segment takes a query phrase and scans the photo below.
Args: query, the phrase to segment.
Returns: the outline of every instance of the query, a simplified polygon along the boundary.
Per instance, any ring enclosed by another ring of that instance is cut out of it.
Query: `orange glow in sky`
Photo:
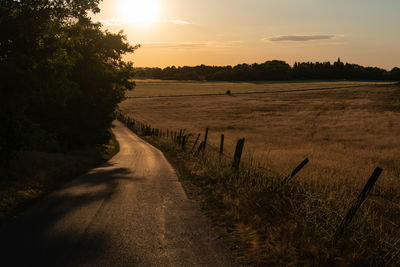
[[[368,66],[376,66],[390,69],[400,65],[400,37],[398,33],[400,0],[334,0],[195,0],[105,0],[100,4],[101,12],[93,16],[94,20],[102,22],[105,29],[114,32],[123,30],[132,44],[139,44],[143,46],[134,54],[126,57],[140,67],[157,67],[207,64],[208,65],[233,65],[241,63],[263,62],[274,59],[284,60],[291,64],[297,61],[334,61],[340,56],[343,61]]]

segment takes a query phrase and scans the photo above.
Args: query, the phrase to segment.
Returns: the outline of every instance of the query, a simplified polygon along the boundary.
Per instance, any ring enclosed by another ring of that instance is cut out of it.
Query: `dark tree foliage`
[[[365,67],[354,64],[342,63],[340,59],[332,64],[329,62],[317,63],[307,62],[299,63],[297,62],[292,66],[283,61],[276,60],[270,61],[260,64],[255,63],[251,65],[245,64],[240,64],[233,67],[229,66],[222,67],[218,66],[207,66],[203,65],[192,67],[168,67],[163,69],[157,68],[137,68],[137,78],[147,78],[171,80],[197,80],[220,81],[275,81],[298,80],[388,80],[399,81],[400,77],[399,73],[400,69],[396,68],[389,72],[383,69],[371,67]]]
[[[396,67],[392,69],[390,73],[390,77],[391,76],[393,80],[400,81],[400,68]]]
[[[99,0],[0,0],[0,57],[1,89],[0,106],[0,162],[6,162],[14,152],[20,149],[39,149],[66,150],[85,145],[103,142],[114,118],[114,111],[118,103],[124,99],[125,91],[134,88],[133,77],[134,73],[132,64],[124,62],[121,57],[126,53],[133,52],[137,47],[128,44],[122,32],[115,34],[101,30],[101,25],[92,22],[88,16],[89,12],[98,13]]]

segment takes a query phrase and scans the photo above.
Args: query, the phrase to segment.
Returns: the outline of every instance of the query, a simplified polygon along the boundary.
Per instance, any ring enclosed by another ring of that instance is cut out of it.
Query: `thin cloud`
[[[207,42],[173,42],[165,43],[161,42],[147,43],[142,44],[142,48],[145,49],[184,49],[188,50],[195,49],[209,48],[218,49],[223,49],[233,47],[240,45],[243,41],[209,41]]]
[[[114,26],[121,26],[122,24],[126,24],[131,22],[125,19],[120,19],[112,18],[110,19],[103,19],[98,21],[107,27]],[[162,22],[178,25],[193,25],[193,24],[187,21],[176,19],[174,20],[165,20]]]
[[[193,24],[187,21],[176,19],[174,20],[165,20],[165,22],[174,24],[179,25],[189,25]]]
[[[142,48],[159,49],[192,49],[203,48],[209,45],[207,44],[209,43],[198,43],[182,42],[179,42],[175,43],[146,43],[142,45]]]
[[[104,20],[99,20],[99,22],[105,26],[109,27],[110,26],[120,26],[125,22],[126,22],[125,20],[117,19],[102,19]]]
[[[284,41],[299,42],[303,42],[319,40],[330,40],[335,38],[337,36],[333,35],[283,35],[281,36],[276,36],[263,39],[265,41],[279,42]]]

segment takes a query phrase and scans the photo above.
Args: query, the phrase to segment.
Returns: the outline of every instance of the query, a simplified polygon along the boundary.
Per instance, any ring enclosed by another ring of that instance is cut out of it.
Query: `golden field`
[[[232,157],[236,141],[241,137],[246,137],[244,167],[237,182],[225,167],[220,167],[214,155],[208,155],[209,160],[189,165],[192,174],[199,175],[199,185],[206,183],[206,187],[224,207],[225,222],[235,222],[232,231],[248,244],[242,253],[253,264],[263,264],[273,258],[271,264],[285,264],[296,262],[301,265],[312,263],[318,265],[332,264],[332,259],[338,258],[356,264],[378,265],[382,264],[395,265],[400,263],[398,256],[400,237],[400,85],[388,83],[343,84],[329,83],[305,83],[251,84],[251,86],[271,86],[268,93],[256,93],[254,88],[249,89],[250,94],[244,94],[246,84],[241,84],[241,94],[225,95],[212,95],[203,92],[193,96],[169,96],[172,84],[190,87],[190,83],[167,82],[162,97],[156,97],[150,88],[147,96],[131,97],[120,105],[121,111],[128,116],[157,128],[178,130],[183,129],[190,133],[203,135],[206,127],[210,129],[209,142],[218,147],[221,133],[225,134],[225,153]],[[332,240],[338,225],[376,166],[383,167],[383,173],[370,195],[354,219],[346,236],[337,246],[332,246]],[[291,170],[306,157],[310,158],[310,163],[302,170],[289,187],[277,193],[274,188]],[[239,84],[220,83],[222,93]],[[142,89],[139,81],[137,89],[142,94],[150,85],[146,83]],[[157,92],[161,91],[163,81],[158,81]],[[286,257],[288,249],[294,253]],[[219,85],[213,82],[209,87]],[[269,170],[264,172],[259,166]],[[194,83],[196,87],[203,83]]]
[[[144,80],[136,80],[137,87],[132,91],[128,92],[127,97],[154,97],[198,95],[204,95],[208,94],[213,95],[218,95],[225,94],[228,89],[235,94],[258,92],[287,91],[288,90],[304,90],[325,88],[354,87],[374,85],[380,85],[391,84],[386,82],[367,82],[363,81],[359,82],[349,81],[336,81],[332,82],[320,81],[311,81],[295,82],[291,81],[287,82],[209,82],[187,81],[159,80],[146,79]]]
[[[302,174],[322,184],[353,183],[359,186],[365,181],[376,166],[381,166],[384,170],[383,181],[390,184],[388,189],[396,187],[400,189],[400,141],[400,90],[397,86],[381,85],[367,85],[363,87],[317,91],[266,94],[176,97],[158,98],[130,98],[120,105],[123,112],[138,120],[159,128],[170,129],[185,129],[189,132],[203,134],[206,127],[210,129],[210,142],[217,145],[221,134],[225,134],[227,152],[232,152],[237,138],[246,137],[245,153],[250,154],[276,167],[284,173],[288,171],[305,157],[310,157],[311,163]],[[310,84],[285,83],[285,90],[296,90],[300,88],[310,87]],[[315,83],[313,88],[324,87],[337,87],[335,83]],[[238,84],[222,83],[220,91],[224,91]],[[166,82],[165,95],[169,94],[171,82]],[[139,82],[135,90],[142,91],[144,86]],[[191,84],[175,82],[181,86]],[[151,89],[148,96],[153,96]],[[278,84],[281,89],[284,85]],[[346,86],[343,82],[340,86]]]

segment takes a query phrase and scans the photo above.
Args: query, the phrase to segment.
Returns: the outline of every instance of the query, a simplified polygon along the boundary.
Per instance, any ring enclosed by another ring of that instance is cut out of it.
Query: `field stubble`
[[[218,144],[221,132],[225,134],[227,154],[231,154],[237,138],[246,137],[244,168],[247,172],[235,184],[227,183],[233,188],[228,195],[222,192],[228,187],[225,181],[215,189],[223,199],[223,204],[230,207],[230,213],[238,223],[237,230],[249,233],[251,242],[245,254],[252,255],[255,250],[268,257],[292,250],[293,254],[300,253],[298,263],[308,255],[320,257],[319,262],[325,262],[342,255],[347,262],[360,262],[367,258],[369,263],[398,262],[393,257],[400,248],[396,243],[399,239],[400,209],[400,141],[400,87],[381,85],[334,90],[292,93],[227,96],[208,96],[168,98],[129,99],[121,104],[122,111],[137,120],[148,123],[154,127],[168,129],[184,129],[188,132],[203,134],[205,127],[210,128],[210,143]],[[351,226],[352,230],[339,246],[343,252],[322,251],[322,247],[327,247],[338,223],[376,166],[382,166],[384,172],[370,196]],[[287,197],[282,198],[272,197],[268,199],[269,188],[294,167],[307,156],[312,161],[286,189]],[[199,176],[218,176],[222,181],[227,174],[215,165],[217,161],[210,156],[211,160],[196,166]],[[272,214],[256,211],[258,206],[270,210]],[[266,223],[270,218],[281,218],[279,223]],[[273,241],[275,249],[283,251],[271,252],[272,247],[264,244]],[[256,171],[258,166],[262,166],[271,172]],[[259,262],[265,262],[266,258],[261,257]],[[199,173],[199,168],[207,171]],[[281,225],[274,229],[271,225]],[[278,241],[283,244],[277,246]]]
[[[327,81],[309,81],[297,82],[295,81],[283,82],[207,82],[189,81],[159,80],[146,79],[136,81],[137,86],[134,91],[128,92],[127,96],[135,98],[161,97],[170,96],[201,95],[220,95],[224,94],[229,90],[232,94],[254,93],[293,90],[304,90],[325,88],[352,87],[375,85],[382,85],[389,84],[388,82],[342,81],[337,81],[333,82]]]

